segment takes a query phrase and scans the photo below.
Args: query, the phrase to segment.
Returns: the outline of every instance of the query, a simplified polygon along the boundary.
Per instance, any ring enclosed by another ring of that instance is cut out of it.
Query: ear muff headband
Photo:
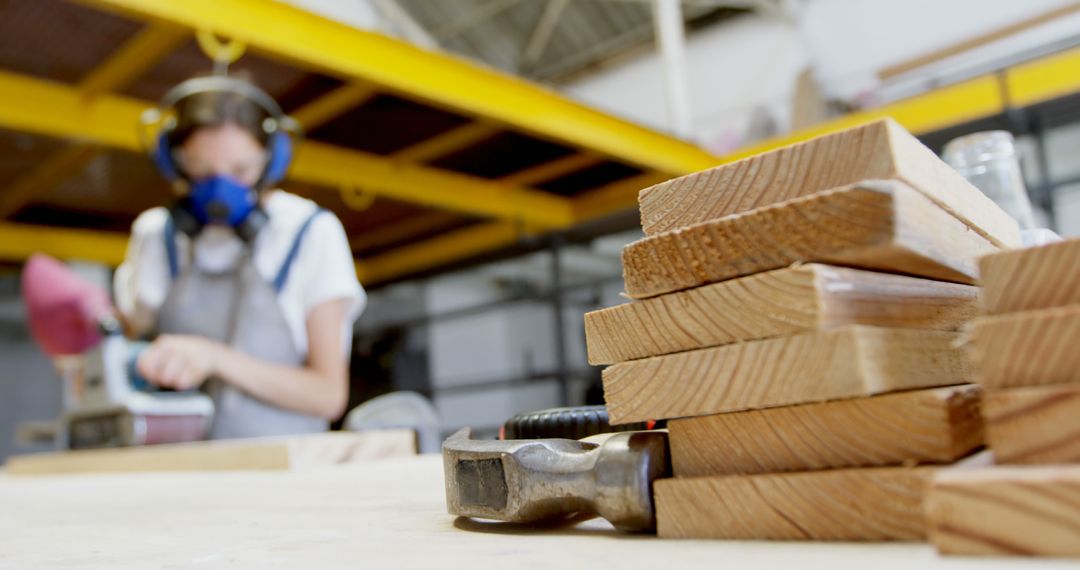
[[[163,116],[162,110],[174,108],[180,101],[195,94],[213,92],[234,93],[255,103],[269,116],[262,126],[269,136],[267,146],[267,164],[257,186],[263,187],[275,184],[285,178],[292,158],[293,143],[289,131],[298,132],[297,123],[285,114],[275,100],[263,90],[246,81],[225,76],[208,76],[190,79],[175,86],[162,98],[156,116]],[[186,177],[175,161],[169,138],[175,126],[175,121],[167,121],[162,127],[153,150],[152,158],[162,175],[171,181]]]

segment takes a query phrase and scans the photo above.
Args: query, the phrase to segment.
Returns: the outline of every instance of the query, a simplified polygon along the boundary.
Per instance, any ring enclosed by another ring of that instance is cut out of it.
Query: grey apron
[[[297,349],[278,301],[278,294],[283,287],[304,235],[320,209],[302,225],[282,266],[273,282],[268,282],[259,275],[249,246],[245,244],[244,253],[234,267],[218,272],[202,271],[190,258],[182,272],[178,266],[174,227],[170,219],[165,228],[166,249],[173,283],[157,317],[157,334],[182,334],[197,335],[227,344],[238,351],[267,362],[294,367],[304,366],[306,359]],[[287,410],[261,401],[217,378],[210,378],[202,389],[213,398],[216,409],[210,435],[211,440],[322,432],[327,430],[328,422],[321,418]]]

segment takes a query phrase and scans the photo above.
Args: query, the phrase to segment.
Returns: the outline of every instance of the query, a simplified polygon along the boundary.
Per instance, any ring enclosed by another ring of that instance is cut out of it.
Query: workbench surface
[[[681,568],[697,566],[715,568],[816,568],[872,570],[895,568],[1077,568],[1077,561],[941,558],[929,544],[851,544],[679,541],[620,534],[598,519],[574,527],[533,531],[455,519],[445,513],[441,457],[421,456],[295,472],[153,473],[27,477],[0,475],[0,568],[304,568],[490,568]]]

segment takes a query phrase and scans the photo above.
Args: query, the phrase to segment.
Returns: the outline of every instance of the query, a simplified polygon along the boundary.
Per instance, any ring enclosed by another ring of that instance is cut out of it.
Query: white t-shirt
[[[349,299],[350,303],[342,333],[346,355],[351,348],[352,324],[366,306],[366,294],[357,279],[351,249],[340,221],[331,212],[323,212],[314,219],[302,241],[278,300],[298,352],[307,355],[306,317],[313,308],[327,301]],[[115,274],[114,287],[117,306],[140,332],[151,331],[171,285],[164,232],[168,214],[165,208],[155,208],[142,213],[134,222],[126,258]],[[262,201],[270,222],[259,233],[253,245],[254,263],[259,274],[270,282],[276,277],[302,225],[317,209],[315,202],[281,191],[273,191]],[[230,267],[242,252],[243,245],[231,229],[209,226],[196,237],[194,263],[205,270],[221,270]],[[177,254],[181,272],[189,260],[190,238],[178,232],[176,236]]]

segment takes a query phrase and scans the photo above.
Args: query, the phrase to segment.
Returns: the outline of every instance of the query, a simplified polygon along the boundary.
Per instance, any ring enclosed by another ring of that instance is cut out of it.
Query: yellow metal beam
[[[9,223],[0,223],[0,261],[21,262],[34,253],[41,252],[61,259],[91,261],[116,266],[123,261],[126,251],[128,235],[119,233],[39,226]]]
[[[347,111],[360,105],[377,94],[377,90],[372,84],[354,83],[340,87],[321,97],[303,106],[292,113],[292,117],[306,130],[312,130],[339,116]]]
[[[209,31],[241,41],[268,54],[348,79],[365,81],[436,105],[588,149],[646,168],[678,173],[694,172],[715,164],[717,158],[694,145],[617,118],[572,101],[548,89],[456,58],[428,51],[378,33],[359,30],[284,3],[261,0],[83,0],[90,5],[144,19],[158,20]]]
[[[1080,91],[1080,48],[1075,48],[1064,52],[1011,68],[1005,73],[1005,78],[1010,106],[1024,107]]]
[[[114,53],[102,64],[89,73],[80,83],[79,88],[87,98],[120,88],[142,75],[165,57],[180,47],[191,35],[188,30],[168,23],[158,22],[146,26]]]
[[[624,210],[636,209],[638,193],[643,189],[672,178],[666,174],[656,173],[644,173],[633,177],[611,183],[600,188],[588,191],[575,199],[575,214],[579,220],[591,220]]]
[[[436,238],[412,245],[399,248],[387,253],[361,261],[358,265],[358,273],[363,283],[372,284],[384,282],[398,277],[459,261],[495,249],[512,245],[530,233],[526,229],[509,222],[487,222],[444,234]]]
[[[814,138],[829,133],[853,127],[883,117],[892,117],[909,130],[918,134],[932,131],[1004,112],[1005,106],[999,81],[995,76],[985,76],[878,108],[851,114],[782,136],[776,137],[742,148],[719,159],[715,165],[724,164]],[[622,188],[590,193],[575,199],[575,209],[580,221],[603,216],[634,207],[636,203],[628,198],[637,191],[625,184],[618,184]],[[637,189],[638,190],[662,180],[656,180]]]
[[[891,117],[915,134],[923,134],[1002,113],[1008,107],[1025,107],[1080,91],[1080,47],[1010,68],[999,74],[986,75],[877,108],[850,114],[808,128],[742,148],[717,160],[717,165],[731,162],[885,117]],[[635,203],[629,199],[634,189],[623,186],[622,190],[610,188],[592,192],[574,199],[578,219],[583,221],[634,207]]]
[[[512,185],[529,186],[547,181],[596,164],[602,160],[599,156],[589,153],[578,153],[513,173],[500,179],[502,183]]]
[[[356,251],[387,246],[447,226],[461,218],[454,214],[446,212],[433,212],[404,220],[385,229],[376,230],[370,233],[365,233],[350,239],[350,246],[352,250]]]
[[[481,122],[473,122],[451,130],[394,153],[393,158],[397,160],[408,162],[425,162],[441,157],[495,135],[500,129],[493,125]]]
[[[5,218],[17,212],[39,195],[50,190],[68,178],[72,173],[82,169],[98,155],[98,147],[83,143],[73,143],[58,151],[43,162],[35,166],[32,170],[6,189],[0,190],[0,219]]]
[[[993,76],[985,76],[947,87],[881,107],[853,113],[798,131],[745,147],[722,158],[720,163],[726,163],[814,138],[829,133],[849,128],[885,117],[891,117],[916,135],[1001,113],[1005,107],[999,80]]]
[[[387,158],[306,140],[298,149],[295,163],[290,172],[290,179],[334,187],[359,188],[376,194],[422,205],[476,216],[528,221],[550,228],[566,227],[574,223],[572,203],[567,199],[541,192],[517,188],[508,188],[493,181],[419,165],[402,163]]]
[[[375,155],[308,141],[300,146],[290,177],[295,180],[337,188],[358,188],[387,197],[476,216],[518,220],[546,227],[564,227],[574,223],[573,208],[569,200],[541,192],[507,186],[497,182],[422,166],[408,164]],[[103,95],[86,101],[78,90],[55,83],[0,71],[0,127],[64,138],[70,138],[136,152],[142,151],[135,126],[141,112],[151,105],[146,102],[113,95]]]
[[[143,74],[159,61],[179,47],[191,34],[185,29],[165,23],[154,23],[146,26],[107,58],[105,62],[87,74],[79,84],[78,89],[86,99],[123,87]],[[32,201],[36,197],[46,193],[84,167],[99,154],[100,149],[96,146],[79,142],[60,150],[7,188],[0,196],[0,219],[10,216]]]

